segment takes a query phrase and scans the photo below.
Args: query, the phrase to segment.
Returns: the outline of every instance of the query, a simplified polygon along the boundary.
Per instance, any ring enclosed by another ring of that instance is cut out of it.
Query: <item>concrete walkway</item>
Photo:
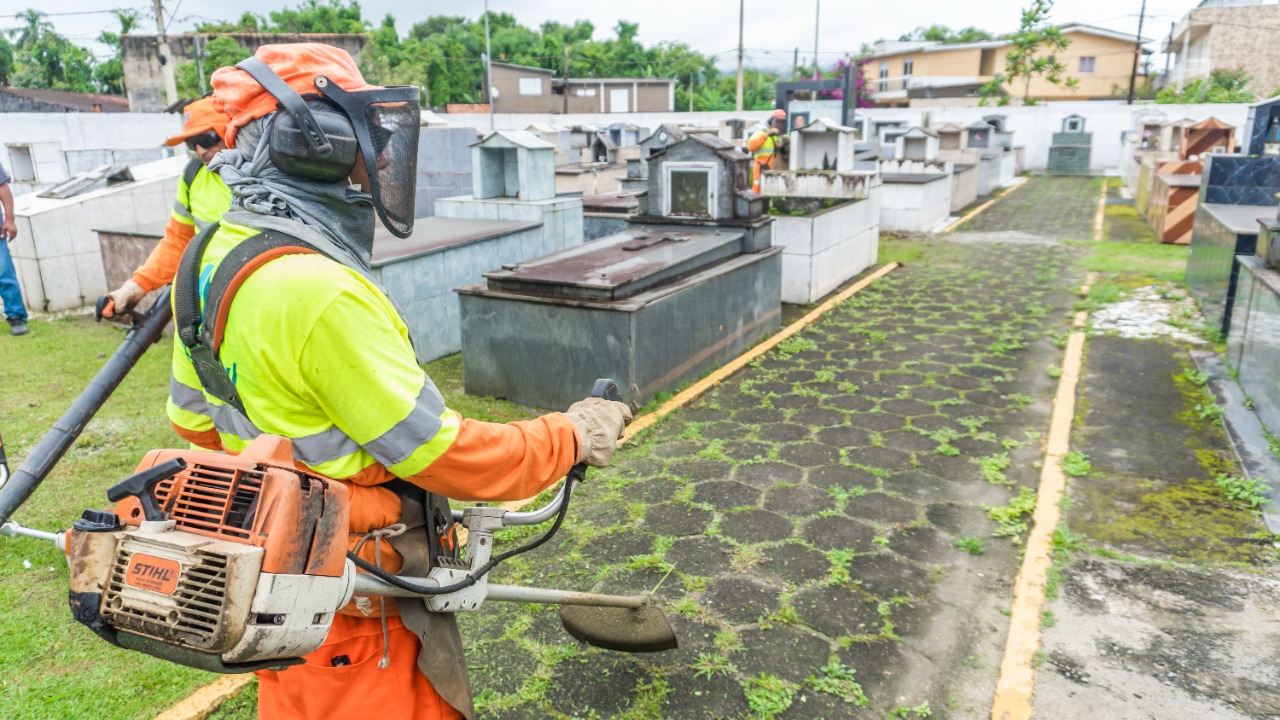
[[[553,610],[510,607],[465,620],[483,716],[495,718],[882,718],[897,709],[904,717],[988,717],[1019,549],[1010,538],[998,538],[983,506],[1007,506],[1020,485],[1033,485],[1053,382],[1048,371],[1062,352],[1051,341],[1063,331],[1079,278],[1068,249],[1038,243],[1006,244],[905,241],[924,258],[890,275],[645,437],[641,446],[621,452],[615,468],[588,479],[555,550],[544,549],[504,569],[495,580],[618,592],[657,588],[683,643],[678,652],[632,657],[576,648],[562,633]],[[1015,512],[1007,532],[1017,535]]]

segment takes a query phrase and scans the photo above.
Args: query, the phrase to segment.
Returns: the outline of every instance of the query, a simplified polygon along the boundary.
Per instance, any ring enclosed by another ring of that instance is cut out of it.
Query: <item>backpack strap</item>
[[[185,167],[182,174],[182,178],[185,190],[185,205],[189,213],[191,209],[191,188],[195,179],[204,167],[203,162],[198,158],[192,158]]]
[[[189,353],[203,389],[218,400],[233,407],[248,419],[248,414],[232,379],[220,360],[219,351],[224,337],[227,318],[236,292],[253,272],[271,260],[290,254],[324,254],[306,241],[275,231],[265,231],[246,239],[229,252],[208,281],[208,286],[202,289],[202,260],[210,242],[221,224],[215,222],[197,235],[182,256],[173,285],[176,334]],[[206,301],[201,309],[202,295]]]

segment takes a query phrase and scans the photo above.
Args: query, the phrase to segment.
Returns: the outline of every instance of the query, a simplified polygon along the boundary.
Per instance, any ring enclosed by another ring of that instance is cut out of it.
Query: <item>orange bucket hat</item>
[[[220,137],[225,137],[228,124],[230,119],[215,102],[213,98],[207,97],[197,100],[187,105],[183,113],[184,126],[183,131],[167,139],[166,144],[171,147],[179,145],[188,139],[202,134],[210,130],[215,130]]]
[[[317,76],[324,75],[344,90],[359,91],[374,87],[365,82],[354,60],[348,52],[334,46],[316,43],[267,44],[260,47],[254,55],[269,66],[291,87],[301,95],[316,94],[314,81]],[[211,79],[215,99],[231,119],[225,137],[226,145],[233,148],[235,137],[239,129],[254,120],[275,112],[279,106],[277,100],[246,72],[234,67],[223,67],[214,72]]]

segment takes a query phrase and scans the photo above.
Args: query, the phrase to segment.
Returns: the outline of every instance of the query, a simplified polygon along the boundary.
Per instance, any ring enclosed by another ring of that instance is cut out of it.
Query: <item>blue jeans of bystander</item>
[[[28,316],[22,297],[16,274],[16,269],[10,254],[9,244],[5,239],[0,239],[0,301],[3,305],[4,314],[7,320],[19,320],[25,322]]]

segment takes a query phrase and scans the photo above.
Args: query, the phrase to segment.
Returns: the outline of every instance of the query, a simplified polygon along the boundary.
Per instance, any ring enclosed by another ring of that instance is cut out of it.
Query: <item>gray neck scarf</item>
[[[270,229],[293,235],[312,242],[340,262],[368,276],[372,248],[375,218],[371,196],[347,185],[345,181],[333,183],[296,178],[278,169],[270,160],[268,139],[274,114],[252,121],[240,129],[236,137],[236,148],[220,151],[209,165],[210,170],[219,174],[233,194],[232,206],[225,217],[227,221],[264,230]]]

